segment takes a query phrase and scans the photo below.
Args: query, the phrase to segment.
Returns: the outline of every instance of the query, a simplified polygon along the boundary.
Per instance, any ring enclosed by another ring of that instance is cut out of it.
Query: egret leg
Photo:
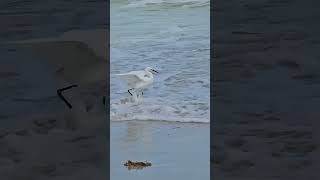
[[[143,97],[143,91],[141,92],[142,94]]]
[[[78,87],[78,85],[70,85],[72,86],[68,86],[64,88],[58,89],[57,92],[58,96],[62,99],[69,108],[70,109],[72,109],[72,105],[68,102],[62,94],[63,91],[70,89],[74,87]]]
[[[133,96],[131,92],[129,91],[134,89],[135,88],[132,88],[128,90],[128,93],[132,96]]]

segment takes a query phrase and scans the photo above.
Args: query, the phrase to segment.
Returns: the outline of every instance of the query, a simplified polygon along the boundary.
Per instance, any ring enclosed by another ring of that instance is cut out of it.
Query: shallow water
[[[189,0],[144,0],[136,1],[112,0],[111,3],[111,114],[111,120],[127,120],[131,119],[142,120],[191,121],[200,122],[209,122],[209,48],[209,1],[199,0],[195,1]],[[137,102],[126,102],[130,96],[127,92],[126,84],[119,78],[112,75],[115,74],[128,72],[134,70],[141,70],[148,66],[153,67],[161,73],[155,75],[155,82],[148,90],[144,92],[144,97]]]
[[[208,123],[187,123],[138,121],[128,121],[124,122],[111,122],[111,145],[110,176],[112,180],[121,180],[125,179],[138,180],[162,180],[166,179],[171,180],[205,180],[209,179],[210,170],[209,141],[209,129],[210,127]],[[133,169],[129,170],[123,165],[127,160],[140,161],[147,161],[153,164],[151,167],[147,167],[143,169]]]

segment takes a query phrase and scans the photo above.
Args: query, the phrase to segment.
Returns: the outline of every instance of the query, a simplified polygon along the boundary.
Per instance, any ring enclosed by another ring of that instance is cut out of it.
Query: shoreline
[[[155,121],[125,121],[114,123],[111,120],[110,127],[110,159],[111,157],[110,165],[111,179],[115,180],[120,179],[144,180],[151,179],[157,180],[168,179],[183,179],[187,180],[202,179],[209,179],[210,171],[209,165],[210,163],[210,145],[209,147],[210,139],[210,128],[209,124],[165,122]],[[122,164],[128,160],[148,162],[152,163],[152,166],[141,169],[133,169],[129,170]],[[194,155],[198,155],[195,160]]]
[[[115,123],[128,122],[154,122],[165,123],[172,124],[170,123],[185,124],[205,124],[210,125],[210,122],[194,122],[188,121],[182,122],[184,121],[179,121],[163,120],[139,120],[134,119],[130,120],[110,120],[111,123]]]

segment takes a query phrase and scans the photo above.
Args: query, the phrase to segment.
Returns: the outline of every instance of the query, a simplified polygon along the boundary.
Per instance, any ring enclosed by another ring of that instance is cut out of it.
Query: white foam
[[[209,104],[203,103],[191,103],[187,105],[181,106],[172,102],[168,101],[164,102],[161,98],[147,98],[132,96],[126,96],[128,97],[122,98],[118,101],[113,101],[111,104],[111,108],[110,117],[112,121],[146,120],[159,121],[185,122],[190,122],[209,123]]]
[[[155,75],[154,84],[144,92],[144,98],[133,99],[127,91],[128,89],[124,83],[111,75],[111,88],[110,97],[112,101],[110,105],[111,111],[110,115],[112,121],[146,120],[161,121],[188,122],[200,122],[209,123],[210,106],[209,102],[210,86],[209,74],[210,70],[209,65],[210,50],[209,45],[209,12],[208,7],[193,9],[186,9],[181,7],[194,7],[209,4],[209,0],[116,0],[113,10],[114,14],[112,23],[111,36],[111,74],[115,74],[135,70],[140,70],[148,66],[154,67],[160,73]],[[130,29],[123,28],[124,25]]]
[[[123,8],[132,8],[143,7],[159,5],[167,5],[166,7],[171,6],[169,5],[176,7],[177,5],[181,5],[181,7],[199,7],[207,5],[209,5],[210,1],[208,0],[130,0],[128,4],[122,7]]]
[[[135,115],[129,117],[125,116],[121,117],[113,116],[110,117],[111,121],[157,121],[172,122],[189,123],[210,123],[209,119],[199,118],[187,118],[163,116],[142,115]]]

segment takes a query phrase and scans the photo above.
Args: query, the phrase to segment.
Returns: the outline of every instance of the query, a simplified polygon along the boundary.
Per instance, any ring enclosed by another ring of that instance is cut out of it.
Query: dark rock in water
[[[142,169],[146,167],[152,166],[153,165],[149,162],[144,162],[134,161],[136,162],[128,160],[125,164],[124,162],[124,166],[128,166],[127,167],[129,170],[134,169]]]

